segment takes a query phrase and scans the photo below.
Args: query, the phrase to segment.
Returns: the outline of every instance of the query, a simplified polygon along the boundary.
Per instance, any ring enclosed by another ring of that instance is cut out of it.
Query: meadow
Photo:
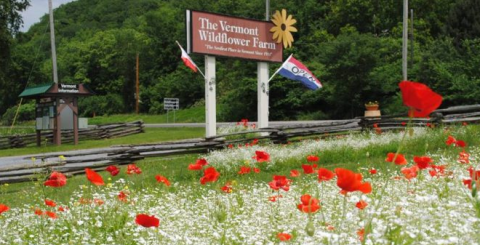
[[[302,140],[283,145],[275,145],[268,142],[252,142],[246,145],[236,145],[207,154],[151,159],[120,167],[112,167],[107,171],[72,177],[64,180],[47,175],[40,181],[18,184],[2,185],[0,189],[0,203],[4,205],[0,218],[0,244],[281,244],[480,244],[480,203],[477,193],[477,177],[479,153],[480,131],[478,125],[458,125],[433,128],[420,128],[408,129],[404,132],[385,132],[378,135],[375,131],[334,137]],[[395,160],[391,158],[400,147],[401,151]],[[51,187],[52,183],[65,184],[59,187]]]

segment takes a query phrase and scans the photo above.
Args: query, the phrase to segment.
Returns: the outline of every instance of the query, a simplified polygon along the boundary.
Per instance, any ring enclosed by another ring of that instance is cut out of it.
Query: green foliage
[[[34,120],[35,118],[35,103],[31,102],[31,103],[24,104],[20,106],[16,120],[17,122],[21,121],[25,121]],[[3,125],[11,125],[13,122],[14,118],[17,113],[18,106],[13,106],[15,107],[11,107],[1,116],[1,121]]]
[[[451,11],[446,24],[446,31],[449,36],[453,37],[456,43],[460,44],[462,40],[480,38],[480,15],[478,15],[480,8],[480,1],[476,0],[461,0],[456,2]]]
[[[86,99],[79,111],[84,115],[134,112],[135,90],[136,54],[140,56],[140,112],[163,114],[163,98],[168,97],[180,98],[180,106],[187,109],[204,98],[204,79],[185,67],[179,57],[180,53],[175,41],[185,44],[185,9],[192,9],[261,20],[265,19],[265,2],[258,0],[219,1],[173,0],[78,0],[63,5],[55,10],[59,78],[62,83],[87,83],[102,99]],[[356,0],[280,0],[271,2],[271,13],[284,8],[297,20],[294,46],[284,51],[284,59],[292,53],[320,79],[325,88],[315,91],[307,90],[298,82],[275,76],[269,85],[270,120],[348,118],[363,115],[363,103],[374,100],[379,101],[384,114],[403,112],[398,93],[398,83],[401,79],[402,16],[403,6],[402,1]],[[480,93],[477,88],[480,82],[479,28],[478,0],[411,0],[409,4],[414,11],[414,57],[410,57],[408,79],[426,83],[445,98],[443,106],[479,103]],[[28,0],[7,0],[0,5],[15,10],[7,18],[11,21],[6,32],[4,21],[0,18],[0,115],[18,102],[17,96],[26,86],[51,81],[52,68],[48,30],[48,15],[43,16],[40,22],[32,26],[28,32],[12,35],[20,23],[18,12],[28,4]],[[219,121],[237,121],[244,118],[257,120],[257,101],[256,62],[218,57],[216,78]],[[203,71],[203,55],[191,54],[192,58]],[[277,69],[280,64],[270,64],[270,73]],[[1,46],[8,44],[10,56],[1,56],[8,51]]]
[[[123,112],[122,108],[124,107],[122,98],[117,94],[108,94],[103,96],[97,95],[99,96],[92,96],[79,99],[79,106],[82,116],[87,116],[104,115],[117,114]]]

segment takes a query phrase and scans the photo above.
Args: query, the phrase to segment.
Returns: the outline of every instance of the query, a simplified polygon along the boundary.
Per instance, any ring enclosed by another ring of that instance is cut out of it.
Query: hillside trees
[[[2,0],[0,3],[0,87],[7,90],[0,99],[0,115],[11,105],[15,103],[15,99],[8,95],[12,88],[11,81],[8,77],[8,73],[11,68],[11,48],[13,37],[18,31],[23,22],[19,12],[24,10],[29,6],[30,0]]]
[[[55,10],[58,61],[60,81],[66,83],[86,83],[97,93],[98,98],[82,100],[82,111],[89,115],[107,113],[132,112],[134,108],[135,56],[140,54],[140,108],[142,113],[163,113],[163,97],[179,97],[181,108],[201,104],[204,96],[204,82],[202,77],[185,67],[180,58],[180,51],[175,41],[186,44],[185,25],[185,8],[261,20],[265,20],[265,0],[204,0],[76,0]],[[401,78],[402,0],[271,0],[271,14],[284,8],[297,19],[294,46],[284,51],[284,59],[292,54],[309,68],[320,80],[325,87],[317,91],[310,91],[297,82],[276,75],[270,83],[270,120],[303,119],[348,118],[363,115],[363,103],[373,100],[380,100],[382,113],[395,113],[402,109],[397,85]],[[478,18],[478,0],[410,0],[410,8],[414,9],[414,32],[415,36],[413,66],[409,62],[409,79],[425,83],[444,96],[444,106],[480,102],[478,89],[480,73]],[[12,58],[0,92],[1,98],[0,113],[15,103],[17,97],[29,80],[29,85],[50,82],[52,69],[48,33],[48,16],[44,15],[41,22],[32,26],[27,33],[16,33],[11,50]],[[217,87],[218,119],[225,121],[236,121],[242,118],[257,119],[257,101],[256,62],[217,56]],[[204,69],[204,55],[190,54],[200,69]],[[279,67],[280,63],[270,63],[270,75]]]

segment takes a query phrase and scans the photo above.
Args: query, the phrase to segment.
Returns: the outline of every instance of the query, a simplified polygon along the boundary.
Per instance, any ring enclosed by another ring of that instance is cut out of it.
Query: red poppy
[[[53,219],[56,219],[57,217],[56,213],[49,211],[45,211],[44,215],[45,215]]]
[[[405,159],[404,155],[400,154],[397,154],[397,156],[395,160],[395,164],[398,165],[405,165],[407,164],[407,160]],[[386,158],[385,161],[389,162],[393,162],[393,161],[395,157],[395,153],[388,153]]]
[[[449,145],[455,144],[456,140],[453,136],[449,135],[446,141],[445,140],[446,145],[451,146]]]
[[[310,162],[317,162],[319,161],[319,157],[314,155],[308,155],[307,157],[307,161]]]
[[[304,171],[304,174],[312,174],[314,173],[314,169],[312,165],[308,165],[302,164],[302,167]]]
[[[463,180],[464,185],[465,185],[470,189],[472,189],[472,181],[475,181],[476,187],[478,191],[480,184],[480,171],[473,171],[475,170],[471,167],[469,168],[468,169],[471,178]]]
[[[288,241],[290,240],[292,236],[290,234],[286,233],[278,233],[277,236],[280,241]]]
[[[221,190],[226,193],[231,193],[233,190],[229,183],[226,183],[222,188],[221,186]]]
[[[326,181],[328,181],[332,179],[335,175],[333,172],[327,169],[323,168],[319,168],[318,171],[318,178],[319,182]]]
[[[256,173],[260,173],[260,169],[258,168],[253,168],[253,171]]]
[[[445,172],[444,173],[446,166],[447,165],[431,165],[432,168],[437,171],[441,174],[443,175]]]
[[[237,173],[240,174],[246,174],[250,173],[251,169],[252,168],[245,166],[243,166],[239,169],[241,170]]]
[[[269,162],[270,160],[270,156],[267,152],[263,151],[255,151],[255,156],[251,158],[258,160],[256,161],[258,162]]]
[[[463,151],[459,153],[459,157],[458,161],[463,164],[467,164],[470,163],[469,160],[469,153],[465,152],[465,150],[463,150]]]
[[[159,219],[155,218],[154,215],[150,216],[146,214],[138,214],[136,217],[136,221],[135,219],[136,224],[140,225],[144,227],[158,227],[159,225]]]
[[[403,103],[410,108],[409,115],[415,117],[426,117],[433,111],[439,107],[442,102],[442,96],[432,91],[429,87],[424,84],[416,82],[408,81],[402,81],[399,85],[402,95]]]
[[[301,203],[297,205],[298,209],[302,212],[307,213],[314,213],[318,211],[321,208],[319,204],[319,200],[310,196],[309,194],[306,194],[301,196]]]
[[[257,145],[259,140],[258,139],[254,139],[251,143],[252,147],[254,145]]]
[[[290,171],[290,176],[293,177],[299,177],[300,176],[300,172],[297,170],[295,169]]]
[[[278,201],[276,200],[283,197],[282,195],[273,195],[275,196],[270,196],[269,199],[269,201],[274,202]]]
[[[456,146],[458,147],[462,147],[463,148],[467,146],[467,144],[462,140],[457,140],[455,143]]]
[[[228,147],[228,148],[232,149],[233,148],[233,144],[229,144]]]
[[[363,241],[364,240],[365,230],[364,228],[357,230],[357,234],[359,238],[360,241]]]
[[[66,185],[67,180],[66,176],[61,173],[57,172],[52,172],[48,180],[47,179],[44,183],[45,186],[56,187],[61,187],[65,185]]]
[[[4,212],[8,211],[10,208],[7,206],[3,204],[0,204],[0,214],[2,214]]]
[[[169,180],[165,177],[160,175],[156,175],[155,178],[156,179],[158,183],[163,183],[167,186],[170,186],[170,184]]]
[[[107,167],[106,170],[106,171],[110,172],[111,175],[114,176],[118,175],[119,171],[120,172],[119,168],[115,167],[117,166],[111,165]]]
[[[401,125],[404,126],[406,125],[406,122],[401,122]]]
[[[374,168],[373,168],[369,170],[369,173],[373,175],[376,174],[377,174],[377,170]]]
[[[93,184],[98,186],[103,185],[105,184],[103,180],[102,176],[95,172],[95,171],[88,168],[85,168],[86,176],[89,181]]]
[[[47,199],[45,199],[45,205],[52,207],[56,207],[56,203],[54,201]]]
[[[236,125],[243,125],[245,128],[248,127],[248,119],[241,119],[241,121],[236,123],[238,124]]]
[[[412,167],[407,168],[405,167],[401,169],[401,172],[404,174],[405,178],[409,180],[413,178],[417,177],[418,172],[419,168],[417,165],[413,165]]]
[[[105,202],[104,201],[100,199],[94,198],[93,202],[97,205],[100,206],[104,204]]]
[[[36,207],[34,211],[35,215],[41,216],[42,214],[43,216],[43,211],[37,208]]]
[[[373,128],[378,128],[378,123],[374,123],[373,126]]]
[[[220,173],[216,171],[214,167],[209,167],[204,171],[204,175],[200,180],[201,184],[203,185],[207,183],[208,182],[214,182],[219,178],[220,174]]]
[[[63,212],[68,209],[68,208],[60,206],[58,209],[59,212]]]
[[[121,191],[120,192],[117,197],[118,197],[119,200],[126,203],[127,201],[127,194],[125,192]]]
[[[290,182],[286,177],[287,176],[279,176],[275,175],[274,174],[273,179],[270,183],[269,181],[269,186],[274,190],[284,189],[282,190],[287,191],[289,190]]]
[[[473,170],[475,169],[471,166],[467,169],[471,178],[476,180],[480,180],[480,170]]]
[[[202,166],[206,166],[208,163],[206,159],[202,158],[201,159],[197,159],[195,164],[201,165]]]
[[[413,161],[414,159],[414,163],[415,162],[419,169],[425,169],[429,167],[431,162],[432,164],[433,162],[433,161],[430,157],[426,156],[418,157],[419,156],[414,156]]]
[[[203,167],[202,165],[198,164],[189,164],[188,169],[190,170],[197,171],[202,169]]]
[[[369,194],[372,190],[371,186],[369,182],[363,182],[362,184],[362,175],[359,173],[354,173],[354,172],[347,169],[339,168],[335,168],[335,172],[337,176],[337,186],[339,186],[343,191],[348,192],[360,191],[365,194]]]
[[[356,207],[361,210],[362,210],[368,206],[367,202],[363,201],[365,200],[360,200],[360,201],[356,203]]]
[[[127,172],[125,172],[129,175],[133,174],[133,173],[137,174],[141,174],[142,172],[140,168],[135,165],[137,164],[133,163],[128,165],[127,166]]]

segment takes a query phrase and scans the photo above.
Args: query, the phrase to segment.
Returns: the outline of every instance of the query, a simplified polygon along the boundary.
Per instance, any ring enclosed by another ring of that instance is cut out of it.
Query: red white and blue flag
[[[293,80],[299,81],[303,84],[310,89],[315,90],[322,88],[322,84],[320,82],[306,66],[299,61],[294,58],[292,54],[282,65],[278,71],[279,74],[286,78]]]

